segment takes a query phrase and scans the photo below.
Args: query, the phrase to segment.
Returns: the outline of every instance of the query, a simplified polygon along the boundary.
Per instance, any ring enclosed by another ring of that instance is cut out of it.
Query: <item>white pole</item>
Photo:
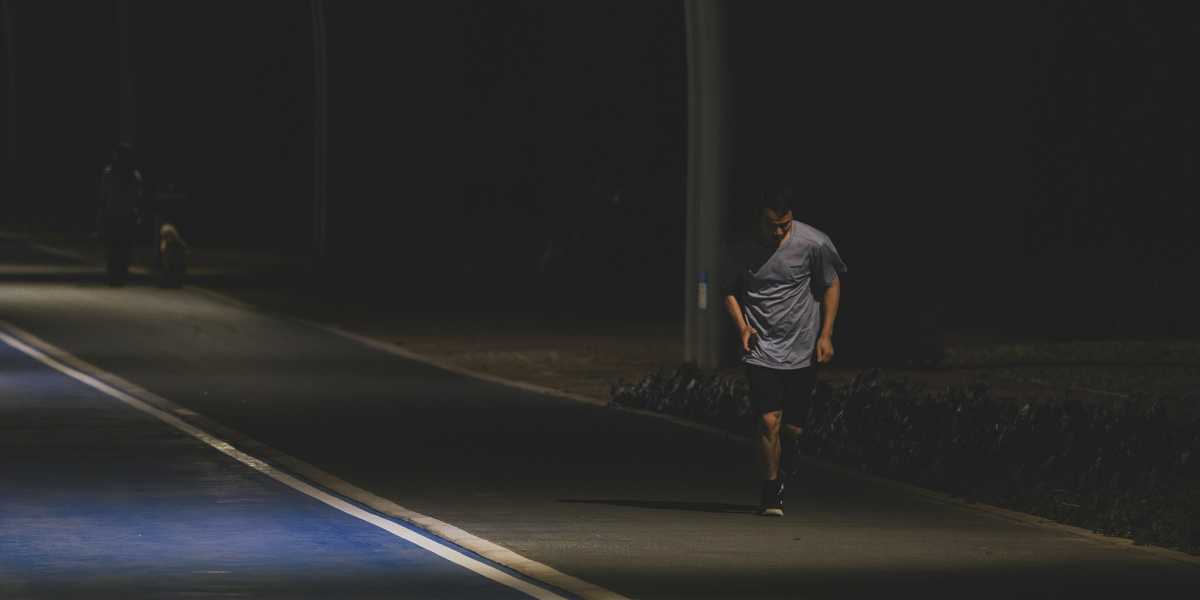
[[[325,20],[322,0],[311,0],[310,6],[312,14],[314,59],[314,130],[313,201],[314,249],[315,259],[318,264],[325,260],[327,251],[326,242],[326,171],[327,149],[327,88],[326,69],[327,65]]]
[[[128,0],[117,0],[115,4],[119,39],[119,88],[120,97],[119,136],[120,140],[133,145],[135,141],[136,129],[136,99],[133,76],[130,66],[130,30],[128,14],[129,9]]]
[[[11,22],[12,14],[8,0],[0,0],[0,17],[4,22],[4,28],[6,55],[6,69],[8,78],[7,97],[6,154],[9,172],[7,177],[10,179],[15,176],[16,142],[17,138],[16,131],[17,121],[15,84],[16,80],[15,73],[14,29]]]
[[[723,306],[717,290],[719,280],[718,257],[727,188],[725,138],[725,117],[723,4],[718,0],[684,0],[687,35],[688,81],[687,247],[685,266],[685,305],[684,360],[705,369],[719,366]]]

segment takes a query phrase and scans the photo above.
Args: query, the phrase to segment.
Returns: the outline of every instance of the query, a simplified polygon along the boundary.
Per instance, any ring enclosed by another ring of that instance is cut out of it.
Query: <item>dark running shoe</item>
[[[764,480],[762,484],[761,495],[760,508],[757,514],[760,516],[783,516],[783,496],[784,486],[782,477],[774,480]]]

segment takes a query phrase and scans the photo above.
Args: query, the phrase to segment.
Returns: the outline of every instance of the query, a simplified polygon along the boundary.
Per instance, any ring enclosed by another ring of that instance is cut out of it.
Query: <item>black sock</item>
[[[766,480],[767,479],[762,480],[762,501],[765,503],[769,503],[774,497],[778,495],[783,484],[783,479],[781,476],[774,479]]]

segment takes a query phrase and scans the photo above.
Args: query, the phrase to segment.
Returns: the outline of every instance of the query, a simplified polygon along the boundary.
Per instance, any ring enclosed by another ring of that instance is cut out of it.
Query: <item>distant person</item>
[[[122,142],[113,149],[111,162],[103,169],[100,186],[100,234],[106,245],[109,281],[116,285],[122,284],[126,278],[143,195],[143,182],[141,172],[136,168],[132,145]]]
[[[189,249],[179,229],[179,215],[183,210],[187,196],[176,189],[175,184],[168,184],[155,195],[154,211],[155,215],[156,253],[155,259],[160,284],[164,287],[176,288],[182,285],[187,269]]]
[[[104,217],[136,215],[141,205],[144,188],[142,175],[135,164],[132,145],[122,141],[112,151],[110,163],[105,166],[102,173],[100,189],[100,208]]]
[[[816,364],[828,363],[834,355],[832,336],[840,298],[840,274],[847,269],[829,237],[813,227],[793,219],[793,200],[789,190],[775,190],[762,195],[756,211],[756,227],[750,238],[730,245],[724,252],[721,287],[727,311],[739,333],[740,348],[748,379],[752,406],[759,417],[758,452],[762,476],[759,515],[782,516],[785,469],[780,469],[781,456],[790,461],[814,389]]]
[[[166,220],[159,228],[158,260],[160,265],[160,282],[163,287],[180,287],[186,274],[187,264],[188,247],[174,224]]]

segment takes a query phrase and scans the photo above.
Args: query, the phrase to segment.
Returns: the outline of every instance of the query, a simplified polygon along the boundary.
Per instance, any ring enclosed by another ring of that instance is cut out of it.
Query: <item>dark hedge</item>
[[[1172,418],[1161,400],[1133,399],[1106,406],[1080,403],[1068,397],[1022,404],[993,398],[986,383],[932,390],[906,380],[889,379],[877,369],[861,373],[849,384],[835,387],[819,382],[807,416],[799,449],[804,454],[965,498],[1037,515],[1102,533],[1200,554],[1200,417],[1182,422]],[[740,375],[701,371],[686,366],[659,372],[632,383],[620,382],[612,387],[610,404],[671,414],[748,435],[755,431],[746,382]]]

